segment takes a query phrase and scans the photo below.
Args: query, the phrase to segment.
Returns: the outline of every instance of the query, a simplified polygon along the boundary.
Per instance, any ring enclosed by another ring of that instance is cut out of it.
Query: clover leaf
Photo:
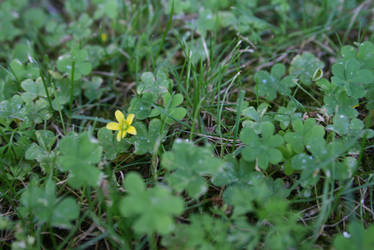
[[[179,94],[176,94],[172,96],[170,93],[166,92],[163,96],[163,103],[164,107],[163,108],[159,107],[154,108],[150,116],[153,117],[160,115],[162,121],[164,121],[169,125],[170,125],[176,122],[174,121],[182,120],[185,116],[187,114],[187,110],[186,109],[182,107],[178,107],[183,101],[184,100],[183,95]]]
[[[55,154],[51,151],[52,147],[56,140],[56,137],[52,131],[46,130],[38,130],[36,131],[35,132],[36,138],[38,143],[32,143],[26,151],[25,154],[25,158],[28,160],[37,160],[40,164],[40,165],[44,170],[53,159]]]
[[[309,144],[310,140],[316,138],[323,139],[325,132],[323,126],[317,125],[316,124],[315,120],[310,118],[304,121],[300,120],[296,120],[293,124],[293,130],[296,132],[287,132],[284,136],[285,141],[290,144],[292,148],[296,153],[300,153],[304,152],[304,147]]]
[[[25,91],[26,92],[21,95],[25,102],[29,102],[32,101],[38,97],[47,97],[46,94],[45,89],[42,82],[41,78],[39,78],[35,81],[34,81],[31,79],[27,79],[21,82],[21,86]]]
[[[249,165],[247,161],[241,159],[240,161],[235,158],[234,156],[229,154],[224,157],[224,161],[225,161],[222,171],[219,171],[219,173],[212,177],[212,183],[217,186],[221,186],[230,185],[236,183],[247,183],[249,180],[250,176],[253,172],[254,166]]]
[[[170,171],[169,175],[166,178],[171,187],[175,189],[178,192],[185,190],[189,196],[196,199],[205,193],[208,189],[205,176],[213,176],[219,173],[223,169],[224,162],[214,156],[210,147],[199,147],[192,144],[192,143],[177,139],[173,145],[172,151],[166,152],[162,155],[161,166]]]
[[[66,24],[64,23],[59,23],[55,21],[50,20],[46,25],[45,28],[46,33],[45,36],[45,42],[46,42],[48,46],[53,47],[57,46],[62,43],[63,40],[66,35]]]
[[[73,22],[69,25],[68,32],[69,33],[73,36],[74,39],[79,40],[85,39],[90,37],[92,34],[91,28],[90,28],[93,23],[93,21],[87,13],[84,13],[80,15],[79,19],[75,22]],[[76,2],[78,1],[73,1]]]
[[[335,249],[345,250],[356,249],[371,249],[374,245],[374,225],[369,226],[366,230],[362,224],[356,221],[352,221],[349,225],[348,232],[345,232],[336,236],[333,243]]]
[[[33,48],[30,43],[21,41],[17,43],[16,44],[12,51],[12,55],[10,56],[14,59],[18,59],[21,63],[25,63],[29,60],[30,56],[32,59],[35,55]]]
[[[255,172],[249,175],[246,182],[242,182],[234,183],[226,188],[223,194],[223,198],[226,203],[230,205],[234,206],[234,212],[233,216],[235,217],[255,210],[255,206],[254,201],[258,202],[258,204],[262,204],[271,199],[275,197],[280,198],[284,198],[288,196],[288,191],[285,187],[281,179],[274,180],[270,177],[266,177],[261,174],[257,172]]]
[[[8,124],[8,125],[15,119],[23,121],[28,122],[28,120],[25,108],[23,99],[18,95],[14,95],[13,97],[7,100],[0,102],[0,123],[5,124],[3,125]]]
[[[368,89],[367,96],[366,94],[367,101],[366,108],[369,110],[373,110],[374,108],[374,84],[372,84]]]
[[[30,26],[30,27],[38,29],[42,28],[45,23],[47,19],[47,18],[43,10],[39,8],[31,8],[26,11],[24,15],[25,19],[25,24]]]
[[[161,132],[162,122],[158,119],[153,119],[149,122],[148,129],[146,127],[143,123],[139,122],[135,123],[134,126],[135,126],[137,131],[137,135],[128,140],[135,144],[135,149],[134,153],[138,155],[142,155],[148,153],[154,153],[155,147],[157,140],[162,140],[164,136],[165,136],[167,131],[166,130],[162,131]]]
[[[86,81],[82,86],[82,87],[84,90],[84,95],[91,101],[98,99],[101,97],[105,90],[106,89],[102,87],[103,79],[99,77],[93,77],[90,81]]]
[[[314,185],[318,182],[321,170],[323,170],[326,176],[335,179],[342,180],[351,177],[356,169],[356,160],[351,157],[343,157],[344,155],[346,142],[343,140],[338,140],[328,143],[322,138],[315,137],[310,139],[309,143],[306,147],[310,154],[302,153],[294,156],[291,161],[292,168],[296,170],[300,170],[301,174],[300,178],[302,187],[310,187]],[[335,176],[331,176],[333,172]]]
[[[12,41],[14,38],[22,33],[22,31],[13,24],[13,22],[18,16],[14,14],[13,14],[16,10],[15,11],[15,6],[6,1],[2,1],[0,4],[0,19],[1,17],[0,26],[0,42],[5,41]]]
[[[150,72],[146,72],[141,75],[141,80],[139,84],[137,86],[137,93],[140,94],[148,93],[152,93],[154,102],[158,97],[159,95],[168,92],[169,87],[172,85],[172,80],[168,79],[166,73],[159,71],[155,78],[154,73]]]
[[[261,132],[261,128],[262,124],[266,122],[271,121],[271,117],[265,116],[267,110],[270,105],[266,103],[261,103],[257,108],[257,110],[252,106],[246,108],[242,110],[242,115],[247,119],[243,121],[242,125],[244,126],[242,127],[248,127],[253,128],[256,133],[258,134]]]
[[[289,71],[292,76],[299,79],[303,84],[307,85],[311,85],[314,76],[316,72],[324,68],[324,63],[317,58],[312,54],[308,52],[306,52],[301,55],[298,55],[293,58]]]
[[[102,148],[97,142],[90,138],[89,134],[86,132],[78,135],[73,133],[60,140],[58,148],[60,153],[57,160],[61,170],[70,172],[68,182],[73,188],[79,188],[87,185],[97,187],[101,181],[102,175],[101,171],[95,166],[101,159],[102,152]]]
[[[13,97],[7,100],[0,102],[0,123],[9,124],[15,119],[22,121],[22,126],[26,128],[31,126],[33,122],[37,124],[50,119],[52,115],[50,111],[48,103],[45,99],[37,99],[35,102],[31,101],[25,103],[22,97],[18,95],[14,95]]]
[[[300,182],[300,184],[304,187],[312,186],[316,184],[318,182],[319,178],[319,170],[320,168],[316,164],[317,162],[313,156],[308,155],[304,153],[300,153],[300,154],[294,156],[291,161],[291,165],[294,170],[296,170],[301,171]]]
[[[122,140],[119,142],[115,139],[116,135],[114,134],[109,130],[104,127],[98,130],[98,134],[97,134],[99,142],[103,149],[105,157],[109,160],[112,160],[116,158],[118,154],[125,152],[129,149],[130,145],[127,141],[128,140]]]
[[[348,94],[343,90],[336,87],[334,93],[328,94],[324,96],[324,102],[326,110],[329,115],[336,114],[343,115],[349,118],[355,118],[358,114],[357,110],[353,107],[358,104],[358,100],[356,98],[348,96]]]
[[[53,97],[52,105],[53,109],[58,111],[63,109],[64,105],[68,103],[70,99],[70,88],[65,87],[69,84],[68,81],[70,80],[66,79],[61,79],[55,83],[55,87],[53,90],[54,99]],[[80,91],[80,88],[74,88],[77,90],[73,93],[76,97],[78,91]]]
[[[257,160],[258,166],[263,169],[266,170],[269,164],[277,164],[283,160],[283,156],[281,152],[277,148],[283,144],[283,137],[277,134],[273,135],[275,129],[273,123],[267,122],[262,124],[261,129],[261,137],[258,136],[253,128],[247,127],[242,129],[240,136],[241,141],[246,144],[241,153],[244,159],[251,162]]]
[[[189,217],[190,222],[189,224],[181,223],[177,225],[175,230],[174,230],[173,234],[167,235],[162,241],[163,245],[170,249],[176,250],[177,249],[212,249],[229,250],[233,249],[232,244],[234,243],[229,241],[227,237],[230,227],[230,223],[221,219],[213,217],[207,214],[194,214]]]
[[[25,103],[25,111],[27,116],[29,120],[33,121],[36,124],[38,124],[48,120],[52,117],[52,114],[50,110],[50,107],[46,99],[38,99],[35,101],[30,101]]]
[[[370,69],[374,69],[374,45],[372,42],[366,41],[362,43],[361,43],[359,47],[359,50],[357,54],[357,59],[360,60],[360,61],[365,68]]]
[[[152,188],[147,188],[141,176],[134,172],[130,172],[125,176],[124,183],[124,187],[129,194],[120,200],[119,209],[121,214],[125,217],[130,217],[135,218],[135,222],[133,228],[137,234],[151,234],[153,233],[166,234],[174,230],[175,226],[172,217],[180,214],[183,212],[184,204],[181,198],[171,194],[171,190],[164,186],[159,184]]]
[[[92,68],[90,63],[86,61],[88,56],[87,50],[83,49],[73,48],[70,53],[60,56],[57,61],[57,69],[61,72],[66,73],[71,80],[73,67],[74,67],[74,80],[79,80],[83,76],[87,75],[91,72],[91,68]]]
[[[24,64],[19,60],[17,59],[13,59],[9,65],[12,73],[16,79],[16,80],[20,81],[27,78],[34,79],[36,79],[38,76],[39,78],[39,68],[33,64],[30,63]]]
[[[111,19],[114,20],[117,18],[119,12],[119,8],[118,3],[116,0],[105,0],[107,1],[102,1],[102,2],[98,4],[97,9],[94,15],[94,18],[97,19],[102,18],[103,15],[105,15]]]
[[[32,183],[28,185],[21,197],[21,202],[22,206],[20,209],[20,213],[24,215],[30,214],[34,216],[40,224],[48,223],[53,226],[68,229],[72,227],[71,221],[77,219],[79,215],[79,208],[76,202],[73,198],[69,197],[62,199],[56,197],[56,184],[52,180],[48,180],[44,188],[36,185]]]
[[[279,107],[277,112],[274,118],[277,122],[278,120],[280,124],[280,126],[282,129],[286,129],[289,125],[291,123],[297,120],[301,119],[302,114],[298,112],[296,112],[296,106],[293,101],[292,103],[291,100],[287,105],[287,107],[282,107],[284,106]]]
[[[333,65],[332,68],[333,77],[331,79],[336,85],[341,86],[345,89],[348,95],[356,98],[362,98],[366,93],[366,85],[370,84],[374,82],[374,76],[373,72],[367,69],[363,69],[361,64],[356,58],[351,58],[347,59],[343,58]]]
[[[350,122],[347,116],[346,116],[342,114],[338,114],[334,116],[333,121],[333,126],[330,127],[335,131],[341,135],[347,134],[349,130],[349,126]]]
[[[287,76],[282,79],[282,77],[285,73],[286,70],[284,64],[276,64],[272,67],[270,75],[267,71],[260,70],[256,73],[254,77],[256,84],[256,93],[260,96],[264,97],[270,101],[275,99],[278,91],[280,94],[288,96],[291,93],[290,88],[296,85],[295,84],[291,76]]]
[[[135,114],[136,118],[139,120],[143,120],[147,118],[151,115],[152,110],[153,98],[153,94],[151,93],[146,93],[141,96],[137,96],[131,99],[130,104],[130,106],[127,112]]]

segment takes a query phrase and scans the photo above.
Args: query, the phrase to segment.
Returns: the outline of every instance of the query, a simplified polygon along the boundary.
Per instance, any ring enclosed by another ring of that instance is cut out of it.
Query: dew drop
[[[350,238],[352,236],[347,232],[343,232],[343,236],[346,238]]]

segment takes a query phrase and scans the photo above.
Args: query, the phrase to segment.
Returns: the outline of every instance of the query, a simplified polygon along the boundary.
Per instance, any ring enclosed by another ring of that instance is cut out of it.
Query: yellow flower
[[[107,40],[108,38],[108,35],[105,33],[101,33],[101,40],[104,44]]]
[[[117,110],[115,113],[116,121],[117,119],[118,123],[113,122],[109,122],[106,126],[107,129],[112,130],[119,131],[117,135],[117,141],[119,141],[126,136],[127,133],[134,135],[136,135],[136,128],[133,126],[131,126],[135,116],[134,114],[129,114],[125,120],[123,113],[121,111]]]

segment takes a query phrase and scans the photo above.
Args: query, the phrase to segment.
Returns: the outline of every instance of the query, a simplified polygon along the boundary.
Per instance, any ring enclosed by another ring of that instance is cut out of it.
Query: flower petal
[[[124,131],[119,131],[117,134],[117,141],[120,142],[122,138],[124,138],[126,136],[126,132]]]
[[[120,123],[124,120],[124,115],[120,110],[116,110],[115,113],[116,120]]]
[[[126,132],[130,134],[135,135],[137,134],[136,129],[134,126],[130,126],[127,130]]]
[[[134,119],[135,115],[133,114],[129,114],[126,119],[126,123],[129,125],[131,125]]]
[[[113,122],[109,122],[106,126],[107,129],[112,130],[120,130],[120,125],[117,123]]]

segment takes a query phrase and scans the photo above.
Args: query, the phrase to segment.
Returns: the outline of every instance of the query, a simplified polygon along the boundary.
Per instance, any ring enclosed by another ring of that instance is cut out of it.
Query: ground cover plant
[[[265,0],[161,0],[68,0],[64,1],[34,0],[2,0],[0,7],[0,249],[374,249],[374,196],[373,189],[374,144],[374,3],[369,0],[319,0],[307,1]]]

